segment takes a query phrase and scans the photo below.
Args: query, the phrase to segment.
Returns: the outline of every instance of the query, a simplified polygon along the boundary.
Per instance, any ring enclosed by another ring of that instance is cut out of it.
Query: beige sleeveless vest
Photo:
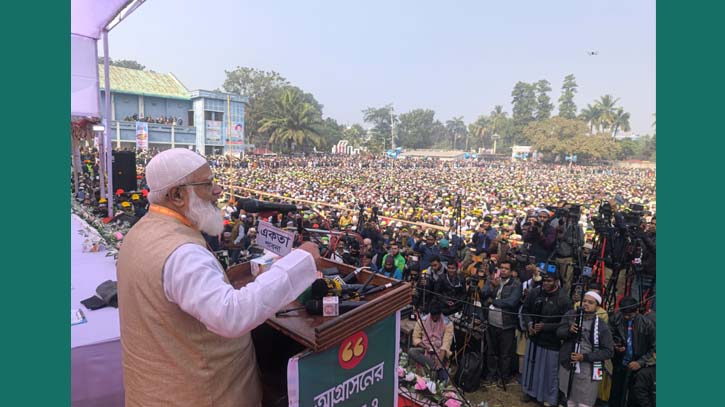
[[[253,345],[249,333],[237,339],[227,339],[207,330],[203,324],[166,299],[162,284],[162,270],[168,256],[182,244],[191,243],[205,246],[205,241],[199,232],[166,215],[149,212],[126,234],[118,259],[118,290],[126,406],[195,406],[258,406],[261,402],[261,388]]]

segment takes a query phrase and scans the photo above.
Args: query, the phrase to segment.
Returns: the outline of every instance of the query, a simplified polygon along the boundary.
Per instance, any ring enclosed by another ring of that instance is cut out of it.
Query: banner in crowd
[[[222,138],[221,139],[222,133],[222,121],[206,120],[205,125],[205,138],[207,143],[217,143],[221,142]]]
[[[289,403],[290,407],[334,406],[341,407],[382,407],[397,406],[398,380],[396,372],[398,362],[400,313],[396,312],[384,319],[346,338],[337,346],[322,352],[301,354],[289,359],[287,375]]]
[[[148,129],[148,122],[142,122],[136,121],[136,149],[144,150],[144,151],[148,149],[148,136],[149,138]]]
[[[226,151],[236,155],[242,152],[244,145],[243,141],[244,139],[244,123],[236,123],[232,128],[230,136],[226,143]]]

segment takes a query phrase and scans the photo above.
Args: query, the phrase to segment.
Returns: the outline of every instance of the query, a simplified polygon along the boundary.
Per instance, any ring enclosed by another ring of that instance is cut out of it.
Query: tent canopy
[[[146,0],[72,0],[71,7],[71,116],[89,116],[100,117],[99,86],[96,41],[101,38],[103,31],[111,29]]]

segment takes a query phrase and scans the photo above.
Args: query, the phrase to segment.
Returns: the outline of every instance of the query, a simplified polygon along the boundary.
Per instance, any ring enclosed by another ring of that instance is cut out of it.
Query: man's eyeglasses
[[[214,184],[214,181],[202,181],[204,182],[199,182],[189,183],[178,185],[178,187],[198,186],[201,185],[205,186],[209,189],[213,189],[212,188]]]

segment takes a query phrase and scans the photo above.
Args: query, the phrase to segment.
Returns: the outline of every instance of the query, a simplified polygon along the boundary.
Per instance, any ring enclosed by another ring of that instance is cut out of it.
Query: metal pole
[[[113,201],[112,162],[112,151],[110,133],[110,117],[111,113],[110,98],[110,87],[109,58],[108,31],[104,29],[103,34],[104,58],[105,103],[105,116],[103,144],[106,150],[106,169],[108,189],[108,216],[113,217]]]
[[[391,105],[390,115],[391,121],[391,149],[394,151],[396,148],[394,138],[394,109]]]

